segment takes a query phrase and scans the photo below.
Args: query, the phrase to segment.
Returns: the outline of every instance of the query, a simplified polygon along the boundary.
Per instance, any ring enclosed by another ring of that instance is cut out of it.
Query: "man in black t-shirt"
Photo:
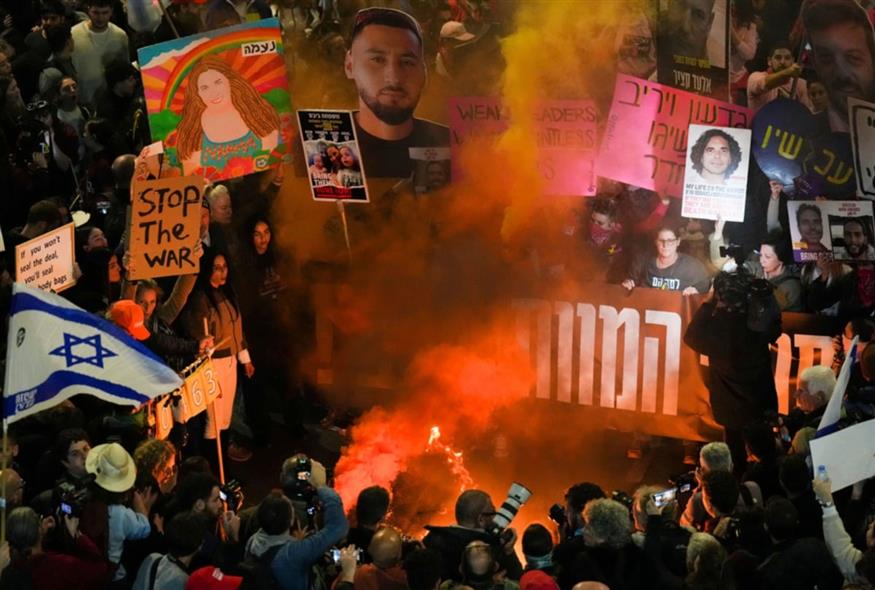
[[[347,78],[354,80],[359,96],[359,109],[355,114],[356,132],[362,154],[366,177],[409,177],[414,169],[407,150],[412,147],[449,147],[449,131],[447,127],[413,116],[427,78],[421,30],[415,19],[402,11],[383,8],[371,8],[358,11],[344,65]]]

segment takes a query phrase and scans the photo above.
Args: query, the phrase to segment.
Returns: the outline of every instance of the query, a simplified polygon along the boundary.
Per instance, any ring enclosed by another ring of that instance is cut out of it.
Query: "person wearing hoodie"
[[[168,551],[166,555],[155,553],[149,555],[143,562],[139,569],[132,590],[149,590],[153,588],[165,590],[184,590],[189,577],[191,561],[201,548],[205,532],[204,519],[193,512],[177,513],[167,525],[166,539]]]

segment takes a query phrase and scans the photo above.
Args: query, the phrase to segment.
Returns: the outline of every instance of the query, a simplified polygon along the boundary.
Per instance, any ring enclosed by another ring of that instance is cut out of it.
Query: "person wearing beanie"
[[[522,541],[522,545],[523,553],[526,561],[525,572],[536,570],[546,573],[551,576],[554,574],[553,553],[553,540],[550,531],[545,527],[538,523],[533,523],[527,527],[523,534]]]

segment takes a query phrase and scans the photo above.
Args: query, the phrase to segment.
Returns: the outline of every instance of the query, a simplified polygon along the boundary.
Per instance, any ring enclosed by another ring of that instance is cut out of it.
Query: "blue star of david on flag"
[[[50,355],[59,356],[64,357],[68,368],[82,363],[86,363],[100,368],[104,368],[103,359],[118,356],[114,352],[102,346],[100,334],[82,338],[68,333],[64,333],[64,345],[58,347],[49,352]],[[90,356],[84,356],[89,346],[93,349],[94,354]],[[76,354],[77,351],[83,354]]]

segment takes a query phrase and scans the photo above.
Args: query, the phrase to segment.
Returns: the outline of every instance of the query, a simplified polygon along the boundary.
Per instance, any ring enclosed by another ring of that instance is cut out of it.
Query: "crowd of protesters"
[[[860,338],[842,416],[845,424],[873,417],[875,356],[864,352],[875,331],[875,263],[865,256],[875,244],[846,240],[861,256],[853,266],[827,261],[793,264],[783,190],[752,167],[746,221],[738,224],[681,219],[675,202],[653,192],[607,181],[561,233],[576,240],[544,269],[545,281],[571,275],[595,277],[632,289],[657,288],[707,296],[685,338],[690,347],[711,357],[711,404],[728,437],[700,448],[696,469],[676,486],[646,485],[632,494],[607,494],[592,481],[570,485],[553,528],[534,523],[519,535],[524,560],[517,558],[517,533],[497,535],[492,528],[497,504],[483,491],[467,490],[455,500],[455,525],[402,533],[390,526],[391,494],[379,486],[362,490],[353,511],[353,528],[322,464],[303,455],[292,455],[282,464],[276,492],[243,509],[235,488],[218,482],[215,437],[231,460],[248,461],[254,448],[270,445],[269,404],[275,400],[289,429],[300,435],[310,401],[303,378],[285,368],[300,351],[280,351],[271,337],[276,318],[293,310],[304,334],[312,322],[294,268],[275,245],[271,206],[279,188],[268,173],[212,186],[202,208],[199,273],[155,281],[129,281],[130,260],[123,239],[135,155],[149,142],[142,88],[134,65],[137,47],[277,13],[294,15],[295,57],[343,61],[345,28],[354,13],[340,1],[266,3],[262,0],[173,1],[164,16],[149,19],[149,4],[111,0],[2,0],[0,42],[0,212],[7,255],[0,261],[4,299],[8,299],[16,246],[73,220],[76,224],[77,284],[62,295],[89,312],[105,315],[179,371],[208,350],[224,393],[215,412],[174,429],[168,441],[151,438],[144,416],[80,395],[11,427],[3,472],[7,543],[0,550],[0,589],[49,588],[164,590],[214,588],[417,590],[453,589],[560,590],[664,588],[868,588],[875,584],[875,488],[866,481],[833,495],[828,477],[815,478],[808,447],[834,387],[838,366],[815,366],[801,374],[794,411],[778,420],[768,347],[780,333],[779,311],[810,312],[837,318],[846,331],[836,335],[836,359],[844,357],[851,337]],[[760,106],[778,88],[801,76],[789,24],[765,2],[737,2],[733,15],[732,76],[734,100]],[[467,0],[397,2],[424,25],[423,44],[439,91],[456,84],[484,91],[490,80],[465,64],[456,48],[483,33],[491,3]],[[327,104],[351,91],[348,81],[325,75],[320,93]],[[813,79],[799,99],[814,111],[822,110]],[[250,437],[229,438],[235,415],[245,414]],[[761,293],[765,302],[752,312],[751,292]]]

